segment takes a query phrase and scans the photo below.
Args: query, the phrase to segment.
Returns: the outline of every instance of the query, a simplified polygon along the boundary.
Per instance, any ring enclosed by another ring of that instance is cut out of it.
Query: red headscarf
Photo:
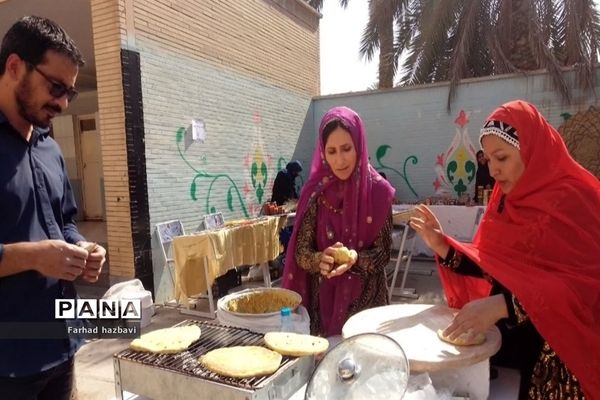
[[[318,203],[316,230],[316,250],[321,251],[339,241],[349,248],[359,250],[369,248],[377,237],[391,211],[391,206],[395,191],[391,185],[377,173],[369,163],[366,133],[362,120],[357,113],[346,107],[335,107],[328,111],[322,118],[311,167],[310,176],[302,190],[297,209],[294,229],[288,248],[283,277],[283,286],[299,293],[305,306],[310,307],[309,280],[308,273],[297,265],[295,255],[297,235],[311,201],[317,201],[321,197],[325,199],[327,204],[342,211],[337,213]],[[340,276],[324,280],[321,285],[320,292],[321,323],[323,333],[328,336],[339,334],[348,314],[349,306],[362,292],[362,280],[358,275],[346,273]],[[328,123],[339,120],[350,132],[357,155],[356,167],[351,177],[344,181],[339,180],[333,173],[325,158],[325,147],[323,141],[323,132]]]
[[[496,184],[491,199],[478,231],[471,245],[459,243],[451,238],[445,237],[451,245],[474,261],[516,296],[540,334],[580,381],[587,399],[592,400],[600,394],[600,181],[571,158],[559,133],[550,125],[533,105],[523,101],[512,101],[498,108],[486,119],[507,123],[516,129],[525,170],[511,192],[506,195],[502,212],[497,211],[503,194]],[[474,285],[472,279],[466,284],[452,272],[442,269],[442,283],[452,306],[460,307],[470,300],[489,294],[489,285],[478,283]]]

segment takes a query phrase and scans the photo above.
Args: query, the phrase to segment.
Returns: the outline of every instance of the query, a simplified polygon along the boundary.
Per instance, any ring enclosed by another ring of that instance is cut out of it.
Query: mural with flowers
[[[277,171],[284,168],[287,162],[282,156],[277,161],[277,169],[274,168],[274,161],[272,156],[267,154],[262,136],[262,116],[257,112],[253,117],[254,129],[252,143],[248,151],[243,158],[243,184],[239,185],[230,174],[208,171],[204,166],[209,164],[205,154],[196,162],[186,156],[184,143],[187,130],[183,127],[178,128],[176,132],[176,142],[179,155],[185,164],[192,170],[193,174],[189,189],[190,197],[193,201],[202,201],[204,205],[204,212],[208,214],[220,211],[226,211],[221,208],[224,204],[229,212],[241,212],[246,219],[257,215],[263,203],[270,200],[270,193]],[[226,193],[224,198],[219,198],[215,189],[218,186],[222,187],[225,182]]]
[[[469,184],[474,181],[476,173],[476,151],[469,137],[467,126],[469,122],[469,117],[462,109],[454,122],[456,126],[456,133],[450,145],[446,151],[437,155],[435,166],[436,177],[433,183],[436,195],[459,197],[467,192]]]

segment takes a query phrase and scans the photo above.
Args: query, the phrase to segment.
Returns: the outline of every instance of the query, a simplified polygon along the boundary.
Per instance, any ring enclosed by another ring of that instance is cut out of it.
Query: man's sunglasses
[[[53,98],[59,99],[65,96],[67,97],[68,102],[71,102],[77,97],[78,93],[73,87],[70,88],[63,84],[51,78],[42,71],[36,66],[30,63],[27,63],[36,71],[50,83],[49,93]]]

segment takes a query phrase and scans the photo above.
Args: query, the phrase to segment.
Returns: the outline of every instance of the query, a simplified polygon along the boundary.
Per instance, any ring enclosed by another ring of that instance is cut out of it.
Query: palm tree
[[[376,51],[380,48],[379,59],[379,72],[377,88],[392,88],[398,61],[398,59],[395,55],[394,42],[394,13],[396,0],[370,0],[369,5],[370,18],[369,22],[369,26],[365,28],[364,35],[361,45],[360,54],[368,61],[372,60]],[[321,11],[324,0],[308,0],[306,2],[318,11]],[[343,9],[347,7],[349,0],[338,0]]]
[[[370,0],[370,19],[363,34],[361,54],[369,60],[379,47],[386,61],[382,68],[380,56],[380,78],[395,74],[399,58],[405,55],[400,81],[400,85],[408,85],[442,81],[450,81],[448,108],[456,92],[456,87],[463,78],[545,69],[549,71],[558,90],[567,102],[571,101],[569,89],[562,74],[563,69],[572,67],[577,70],[578,84],[584,89],[593,91],[594,81],[593,68],[598,62],[600,34],[600,19],[593,0]],[[394,60],[389,62],[389,20],[391,16],[395,25]]]
[[[379,49],[378,84],[378,89],[392,88],[399,58],[395,56],[394,43],[394,21],[396,12],[402,1],[390,0],[369,0],[369,20],[367,25],[364,30],[361,42],[360,53],[362,57],[368,61],[372,60],[377,49]]]
[[[567,102],[571,102],[571,95],[562,73],[565,68],[575,68],[579,86],[585,90],[594,90],[594,65],[598,63],[600,36],[600,17],[592,0],[369,0],[369,21],[363,32],[360,54],[370,62],[379,49],[379,75],[378,88],[391,88],[397,71],[399,60],[405,56],[399,81],[401,86],[450,80],[448,110],[461,78],[466,78],[545,69],[549,72],[558,90]],[[320,11],[324,0],[307,0],[310,5]],[[342,6],[346,7],[349,0],[339,0]]]

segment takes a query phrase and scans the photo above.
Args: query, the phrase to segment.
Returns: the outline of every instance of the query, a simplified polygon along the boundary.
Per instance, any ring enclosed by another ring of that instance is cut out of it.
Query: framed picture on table
[[[206,230],[210,230],[222,228],[224,225],[224,219],[222,213],[218,212],[218,213],[209,214],[204,216],[203,219],[204,229]]]

